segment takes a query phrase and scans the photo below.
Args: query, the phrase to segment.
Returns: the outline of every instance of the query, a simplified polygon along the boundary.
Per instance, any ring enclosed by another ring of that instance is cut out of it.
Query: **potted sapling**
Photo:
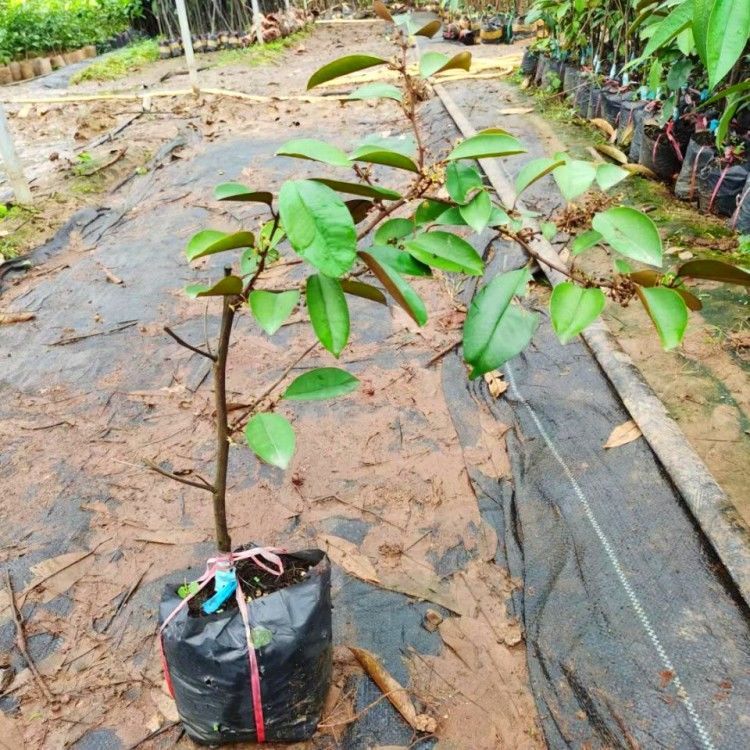
[[[168,585],[161,604],[159,638],[166,679],[187,735],[201,743],[213,745],[236,741],[300,741],[311,737],[319,721],[332,673],[330,565],[322,550],[291,552],[255,544],[232,547],[226,512],[229,454],[244,441],[259,460],[284,471],[293,459],[296,438],[293,424],[275,409],[279,403],[340,397],[358,388],[358,378],[332,363],[277,382],[275,397],[255,401],[241,413],[227,411],[227,377],[231,376],[230,345],[240,315],[271,337],[297,309],[310,321],[313,337],[335,359],[344,352],[350,337],[349,296],[363,298],[374,304],[400,306],[419,326],[427,322],[427,307],[410,280],[413,276],[425,283],[438,274],[484,275],[484,260],[468,240],[491,227],[496,237],[517,241],[529,255],[530,264],[481,282],[465,318],[461,350],[471,378],[491,373],[529,345],[541,317],[521,304],[530,281],[532,259],[568,277],[552,293],[548,307],[552,326],[564,344],[598,318],[608,297],[624,304],[637,297],[647,308],[666,347],[678,345],[683,335],[689,297],[679,274],[633,272],[625,258],[659,268],[662,260],[661,239],[648,215],[620,205],[594,215],[592,227],[574,239],[574,255],[600,244],[620,258],[612,278],[592,277],[541,254],[540,234],[514,206],[503,205],[483,181],[476,159],[518,156],[525,151],[519,139],[500,129],[486,129],[434,155],[428,151],[419,121],[417,100],[440,71],[470,68],[471,56],[466,50],[452,57],[434,52],[422,54],[415,68],[408,63],[411,35],[432,37],[441,27],[436,20],[417,30],[405,16],[396,23],[381,3],[375,3],[376,12],[393,27],[394,55],[388,59],[362,53],[339,58],[319,69],[307,82],[310,89],[352,72],[376,67],[396,73],[401,86],[374,82],[352,92],[350,99],[385,99],[403,115],[403,138],[368,138],[348,152],[328,143],[306,138],[286,142],[276,154],[341,171],[335,178],[320,176],[285,181],[277,192],[230,182],[216,187],[216,200],[260,204],[268,214],[252,231],[199,231],[186,246],[188,262],[220,254],[224,271],[210,283],[189,286],[189,296],[214,301],[222,316],[214,348],[199,348],[165,328],[174,341],[212,362],[216,443],[214,479],[175,474],[151,461],[152,470],[211,495],[217,548],[198,580]],[[551,173],[567,200],[574,200],[596,182],[606,190],[628,175],[614,165],[596,165],[559,154],[529,162],[519,173],[515,189],[519,192]],[[265,273],[281,261],[294,268],[295,280],[284,289],[269,289]],[[375,180],[374,168],[394,177],[394,187],[385,187]]]

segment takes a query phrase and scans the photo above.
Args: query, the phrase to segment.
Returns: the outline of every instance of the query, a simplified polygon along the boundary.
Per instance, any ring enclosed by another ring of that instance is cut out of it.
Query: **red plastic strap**
[[[250,683],[257,743],[265,743],[265,728],[260,681],[260,677],[255,649],[252,639],[249,617],[248,606],[238,584],[236,591],[236,598],[243,621],[247,641]]]
[[[656,154],[657,148],[662,136],[662,133],[659,133],[654,143],[654,145],[652,151],[652,161],[655,162],[656,160]]]
[[[162,667],[169,694],[174,701],[175,697],[173,685],[169,671],[163,641],[163,635],[160,629],[158,636]]]
[[[750,182],[748,182],[748,186],[744,192],[738,200],[736,209],[732,216],[732,220],[731,225],[733,229],[735,229],[739,216],[740,211],[745,200],[750,194]]]
[[[728,164],[722,171],[713,191],[709,202],[708,209],[709,213],[711,211],[716,197],[721,186],[731,165],[732,164]]]
[[[673,134],[674,122],[670,121],[666,127],[666,133],[667,137],[675,152],[680,162],[684,160],[679,143],[675,139]]]
[[[690,189],[688,198],[692,200],[694,192],[697,174],[697,170],[699,166],[700,158],[701,153],[710,147],[703,145],[705,146],[701,146],[695,158],[691,174]]]

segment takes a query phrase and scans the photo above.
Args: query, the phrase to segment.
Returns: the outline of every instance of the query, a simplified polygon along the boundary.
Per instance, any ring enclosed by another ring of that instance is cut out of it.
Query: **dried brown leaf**
[[[502,379],[502,375],[498,370],[494,370],[487,373],[483,376],[491,395],[497,399],[507,390],[508,384]]]
[[[618,447],[626,444],[638,439],[642,435],[641,431],[633,420],[629,420],[614,428],[603,447],[607,449]]]
[[[590,123],[596,127],[604,133],[611,138],[615,131],[612,125],[607,121],[601,118],[594,118],[590,120]]]
[[[330,535],[321,535],[318,540],[332,561],[338,565],[348,573],[367,582],[379,584],[380,580],[374,567],[368,558],[362,555],[356,545],[343,538]]]
[[[533,107],[512,107],[510,108],[500,109],[497,114],[504,115],[508,115],[527,114],[535,111]]]
[[[644,165],[638,164],[632,164],[628,163],[622,165],[624,169],[631,173],[650,179],[656,180],[657,176],[654,172]]]
[[[622,165],[626,165],[628,162],[628,158],[621,150],[610,144],[596,144],[595,146],[596,150]]]
[[[374,654],[365,649],[350,647],[350,649],[364,670],[372,679],[396,709],[415,731],[433,733],[437,727],[435,719],[425,714],[418,714],[406,690],[385,669]]]
[[[35,319],[35,314],[33,313],[0,312],[0,325],[17,323],[30,321]]]

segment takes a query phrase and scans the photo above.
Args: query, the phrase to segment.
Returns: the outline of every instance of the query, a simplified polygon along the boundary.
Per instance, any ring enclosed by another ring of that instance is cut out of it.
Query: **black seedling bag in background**
[[[740,234],[750,234],[750,174],[748,174],[744,187],[738,198],[738,204],[732,217],[732,227],[737,230]]]
[[[637,109],[633,112],[633,135],[628,154],[631,162],[638,163],[643,142],[644,128],[649,113],[645,108]]]
[[[248,606],[259,668],[266,741],[302,741],[310,738],[316,730],[331,681],[332,669],[332,637],[330,579],[330,564],[322,550],[308,550],[289,554],[285,557],[313,564],[304,580],[250,602]],[[236,607],[214,615],[190,616],[186,606],[163,631],[163,648],[179,716],[188,736],[196,742],[207,745],[256,740],[246,635],[240,611]],[[167,585],[160,605],[160,623],[164,621],[182,601],[176,591],[177,585]]]
[[[601,117],[602,99],[602,89],[599,87],[592,84],[590,91],[590,97],[587,117],[590,119]]]
[[[619,124],[620,112],[621,107],[624,97],[619,91],[604,89],[602,93],[601,108],[601,117],[615,127]]]
[[[577,89],[575,92],[575,106],[576,110],[581,117],[588,117],[588,111],[591,94],[592,84],[590,79],[586,73],[581,72],[579,76]]]
[[[693,136],[688,145],[683,163],[675,185],[675,196],[683,200],[696,200],[698,196],[697,188],[698,182],[698,175],[703,167],[717,156],[715,149],[711,144],[702,143]],[[710,134],[708,138],[712,140]]]
[[[535,73],[538,62],[539,55],[536,53],[527,49],[524,53],[521,64],[521,70],[524,75],[531,75]]]
[[[747,163],[737,163],[727,168],[720,158],[714,158],[706,163],[698,175],[698,202],[701,210],[708,211],[724,216],[732,216],[736,210],[738,199],[744,189],[748,176],[749,168]]]

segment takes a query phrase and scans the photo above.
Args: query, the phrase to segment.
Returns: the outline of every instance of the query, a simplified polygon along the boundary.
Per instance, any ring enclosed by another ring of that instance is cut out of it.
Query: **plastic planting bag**
[[[647,102],[640,100],[635,100],[627,98],[623,100],[621,104],[617,132],[617,141],[621,143],[629,131],[631,139],[634,132],[636,123],[635,119],[636,113],[642,111],[646,107]]]
[[[750,169],[746,162],[729,164],[724,160],[717,157],[706,163],[699,173],[698,178],[698,202],[701,210],[711,212],[724,216],[733,216],[745,187]]]
[[[581,75],[576,67],[568,64],[564,66],[563,79],[563,91],[570,97],[574,98],[577,92],[577,89]]]
[[[580,116],[585,118],[588,117],[588,111],[591,94],[592,85],[590,79],[585,72],[581,72],[579,76],[577,88],[575,92],[575,109]]]
[[[587,117],[589,119],[597,118],[602,116],[602,88],[592,84],[590,91],[590,96]]]
[[[547,56],[541,55],[539,56],[534,78],[534,84],[537,86],[541,86],[545,75],[551,63],[551,59]]]
[[[200,744],[215,745],[231,742],[300,741],[309,739],[315,732],[331,682],[332,656],[330,565],[324,553],[318,549],[278,555],[286,567],[293,566],[303,570],[300,581],[252,600],[240,607],[241,594],[225,602],[223,611],[208,615],[194,612],[199,595],[195,593],[185,599],[176,593],[177,585],[167,585],[160,607],[161,641],[165,676],[185,730],[189,737]],[[232,558],[239,572],[239,557],[273,558],[272,551],[261,548],[234,553]],[[215,574],[218,558],[213,558],[198,583],[212,581]],[[194,598],[192,608],[185,603]]]
[[[628,154],[631,162],[638,163],[642,146],[645,125],[648,121],[648,110],[641,108],[633,111],[633,134]]]
[[[744,187],[737,199],[737,206],[732,216],[731,223],[732,228],[736,230],[741,234],[750,234],[750,175],[749,173]]]
[[[714,139],[709,131],[702,131],[693,136],[689,142],[681,169],[675,184],[675,195],[682,200],[697,200],[698,196],[697,189],[698,174],[706,164],[716,158],[717,154],[713,144]]]
[[[616,90],[605,89],[602,91],[601,106],[601,117],[611,124],[613,127],[617,127],[619,123],[621,106],[625,98],[623,94]]]
[[[675,122],[671,121],[661,130],[656,124],[645,124],[644,132],[639,155],[639,163],[649,168],[660,178],[668,181],[677,175],[681,169],[685,153],[691,134],[691,128],[680,121]]]
[[[536,70],[539,58],[538,54],[528,49],[525,50],[521,63],[521,70],[524,75],[533,75]]]

